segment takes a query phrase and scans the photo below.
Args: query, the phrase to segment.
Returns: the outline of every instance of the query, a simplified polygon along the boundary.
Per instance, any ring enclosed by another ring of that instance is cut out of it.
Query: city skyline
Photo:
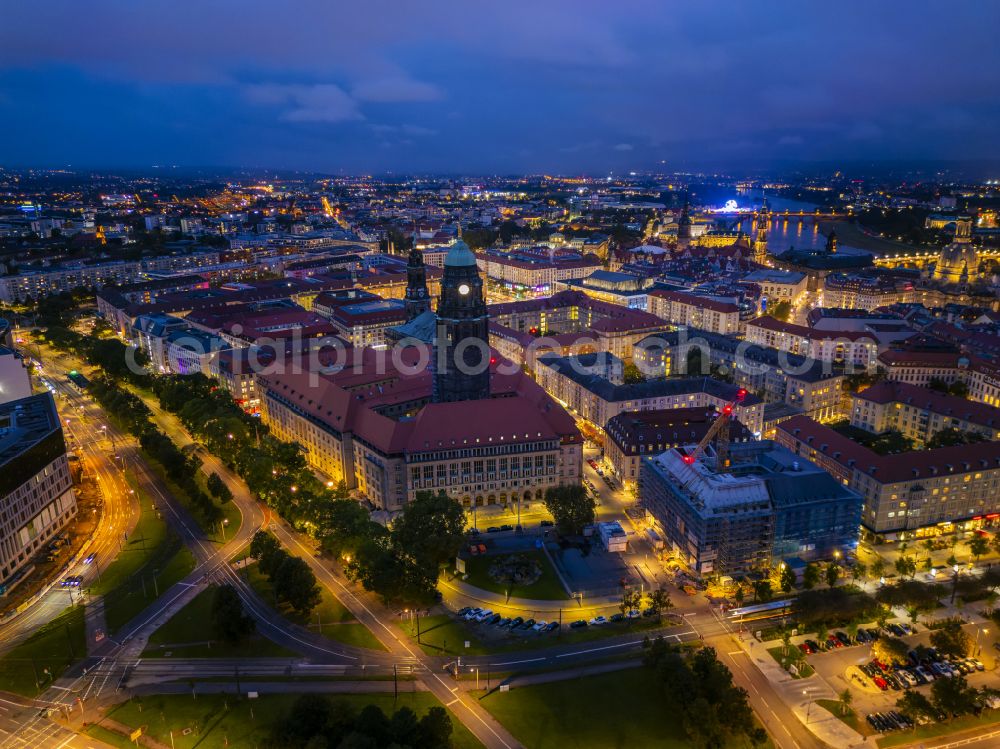
[[[963,5],[942,15],[931,3],[910,4],[905,15],[889,7],[802,8],[781,3],[695,7],[633,3],[622,7],[509,4],[499,8],[369,6],[347,10],[306,3],[264,25],[252,8],[214,2],[193,12],[150,4],[124,15],[112,4],[98,3],[83,16],[63,13],[59,5],[10,11],[0,57],[0,111],[6,132],[0,162],[11,165],[141,168],[162,165],[302,169],[333,173],[616,172],[678,169],[742,163],[759,168],[781,163],[996,159],[1000,109],[994,99],[1000,61],[989,36],[995,10]]]

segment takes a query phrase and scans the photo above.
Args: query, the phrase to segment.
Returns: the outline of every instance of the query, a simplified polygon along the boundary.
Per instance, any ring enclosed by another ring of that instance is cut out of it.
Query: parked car
[[[834,632],[834,636],[845,646],[849,646],[853,644],[850,638],[846,633],[841,631]]]
[[[498,624],[502,620],[502,616],[499,614],[495,614],[488,619],[487,619],[485,623],[492,626]]]
[[[625,615],[628,619],[636,619],[641,616],[641,612],[636,609],[632,609],[627,611]]]
[[[547,626],[547,622],[543,620],[539,620],[533,625],[532,629],[535,631],[541,631]]]
[[[550,520],[542,520],[540,523],[540,527],[553,527],[554,525],[554,521]]]
[[[818,652],[821,650],[821,646],[815,640],[807,639],[804,643],[811,648],[813,652]]]
[[[469,613],[472,609],[471,607],[466,606],[461,609],[457,612],[457,616],[462,617]]]
[[[608,619],[602,615],[593,618],[588,622],[592,626],[597,626],[604,625],[608,623]]]
[[[476,616],[475,621],[481,623],[485,621],[493,616],[493,612],[490,610],[485,610]]]
[[[500,526],[500,530],[503,531],[511,531],[514,529],[512,525],[506,524]]]
[[[511,620],[509,626],[508,624],[509,628],[513,630],[522,625],[524,621],[522,617],[516,617]]]
[[[798,646],[801,651],[805,654],[812,654],[815,652],[805,641]]]
[[[624,614],[618,613],[613,614],[610,618],[610,622],[620,622],[624,620]]]
[[[882,691],[887,691],[889,687],[887,681],[881,676],[876,676],[873,680],[876,686]]]
[[[535,620],[529,618],[523,622],[520,626],[521,629],[526,630],[531,630],[535,624]]]
[[[841,648],[843,647],[843,643],[834,635],[829,635],[826,641],[828,644],[828,649]]]
[[[489,533],[494,533],[499,532],[500,528],[496,526],[491,526],[487,528],[486,532]]]
[[[570,628],[575,629],[584,628],[588,626],[587,620],[577,620],[569,624]]]
[[[548,624],[545,629],[546,632],[551,632],[556,630],[560,628],[559,622],[553,621]]]

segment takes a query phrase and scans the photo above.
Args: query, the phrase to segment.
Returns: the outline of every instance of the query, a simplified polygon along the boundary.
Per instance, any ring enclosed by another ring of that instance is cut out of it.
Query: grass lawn
[[[143,727],[145,734],[168,746],[172,730],[175,749],[251,749],[268,746],[269,731],[273,722],[287,711],[296,698],[293,694],[262,695],[254,700],[236,698],[232,695],[200,695],[195,699],[188,695],[160,695],[131,700],[116,707],[109,714],[110,718],[131,728]],[[359,711],[366,705],[378,705],[389,715],[400,707],[408,706],[421,716],[431,707],[441,704],[427,692],[401,692],[397,701],[391,694],[331,695],[331,700],[346,702]],[[453,746],[457,749],[477,749],[483,745],[453,717]],[[93,731],[101,728],[99,724],[87,729],[88,734],[102,740],[107,734]],[[117,745],[128,746],[127,738],[123,737],[125,742]],[[186,729],[192,729],[188,735],[181,733]]]
[[[813,667],[807,663],[802,652],[794,645],[790,645],[786,656],[783,652],[783,646],[779,646],[768,648],[768,652],[774,659],[778,663],[784,668],[786,663],[790,662],[795,664],[799,673],[792,678],[805,678],[811,675],[814,671]]]
[[[188,575],[196,566],[193,554],[185,547],[181,546],[179,541],[175,538],[159,546],[148,556],[146,564],[125,582],[107,593],[104,598],[106,622],[110,632],[115,632],[130,621],[165,591]]]
[[[875,734],[870,725],[854,710],[850,709],[845,716],[842,711],[842,706],[839,700],[822,699],[816,701],[816,703],[854,730],[866,737]]]
[[[494,580],[489,574],[490,565],[502,556],[511,556],[511,554],[494,554],[470,557],[466,562],[467,577],[463,580],[468,584],[492,592],[515,597],[542,600],[563,600],[569,598],[547,556],[540,550],[516,551],[516,555],[526,557],[536,562],[541,570],[541,576],[534,583],[524,586],[512,586],[508,592],[506,584]]]
[[[91,587],[92,594],[106,595],[121,585],[147,563],[150,559],[167,540],[168,530],[165,522],[155,509],[151,508],[148,498],[141,502],[141,513],[135,529],[123,543],[122,549],[114,562],[101,571],[100,580]],[[126,474],[127,481],[135,487],[130,474]]]
[[[497,718],[523,745],[532,749],[607,749],[613,747],[656,747],[660,749],[687,749],[690,744],[671,705],[665,699],[654,675],[646,668],[636,668],[601,675],[526,687],[514,687],[508,692],[494,692],[481,700],[481,704]],[[749,742],[739,742],[733,747],[749,747]]]
[[[207,642],[210,636],[211,611],[218,589],[215,585],[203,591],[151,635],[147,648],[143,653],[143,657],[166,657],[167,652],[176,657],[296,657],[297,653],[281,646],[260,635],[253,635],[243,642],[235,645],[220,641]]]
[[[949,722],[933,723],[918,727],[912,731],[896,732],[877,740],[878,746],[884,749],[948,735],[956,734],[962,731],[980,729],[989,726],[1000,727],[1000,710],[986,710],[979,716],[968,715],[953,719]]]
[[[245,574],[249,583],[265,601],[272,605],[287,618],[294,623],[305,626],[331,640],[344,644],[376,650],[385,651],[386,649],[365,626],[359,623],[351,613],[329,590],[326,586],[319,584],[321,592],[321,601],[308,618],[303,617],[286,605],[277,603],[272,585],[260,571],[256,562],[244,567],[240,574]]]
[[[574,618],[568,610],[563,619],[563,625],[557,633],[522,632],[517,634],[499,631],[494,627],[467,623],[449,614],[436,615],[420,619],[420,645],[423,651],[430,655],[453,654],[482,655],[547,647],[559,644],[581,643],[655,629],[660,625],[654,620],[643,619],[630,622],[610,623],[605,626],[570,629],[568,625]],[[416,639],[416,620],[401,622],[401,628],[408,635]],[[469,641],[470,647],[464,648],[464,641]],[[488,636],[495,633],[495,637]]]
[[[65,609],[61,614],[41,627],[28,638],[0,658],[0,689],[31,697],[35,696],[63,673],[72,662],[86,653],[86,640],[83,605]],[[41,688],[36,685],[36,672]]]

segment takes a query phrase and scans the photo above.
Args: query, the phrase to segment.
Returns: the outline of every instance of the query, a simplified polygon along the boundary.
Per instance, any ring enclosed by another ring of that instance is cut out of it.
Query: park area
[[[177,749],[253,749],[271,746],[273,725],[289,712],[298,695],[292,694],[261,695],[258,699],[248,699],[232,695],[162,695],[134,698],[111,709],[105,719],[90,726],[86,732],[94,738],[123,749],[134,747],[127,734],[137,729],[163,746],[172,746]],[[396,700],[392,694],[332,695],[328,698],[347,710],[357,712],[368,705],[376,705],[389,715],[400,708],[409,707],[420,717],[429,709],[441,704],[427,692],[401,692]],[[475,749],[483,745],[453,717],[452,746],[456,749]]]

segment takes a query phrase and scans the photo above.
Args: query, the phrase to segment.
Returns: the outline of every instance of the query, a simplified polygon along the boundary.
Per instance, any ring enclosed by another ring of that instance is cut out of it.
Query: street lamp
[[[807,714],[805,724],[808,725],[810,720],[811,705],[811,701],[808,697],[808,691],[803,689],[802,695],[806,698],[807,702]]]
[[[976,643],[976,654],[977,656],[981,654],[980,639],[980,635],[989,633],[989,628],[977,628]]]

